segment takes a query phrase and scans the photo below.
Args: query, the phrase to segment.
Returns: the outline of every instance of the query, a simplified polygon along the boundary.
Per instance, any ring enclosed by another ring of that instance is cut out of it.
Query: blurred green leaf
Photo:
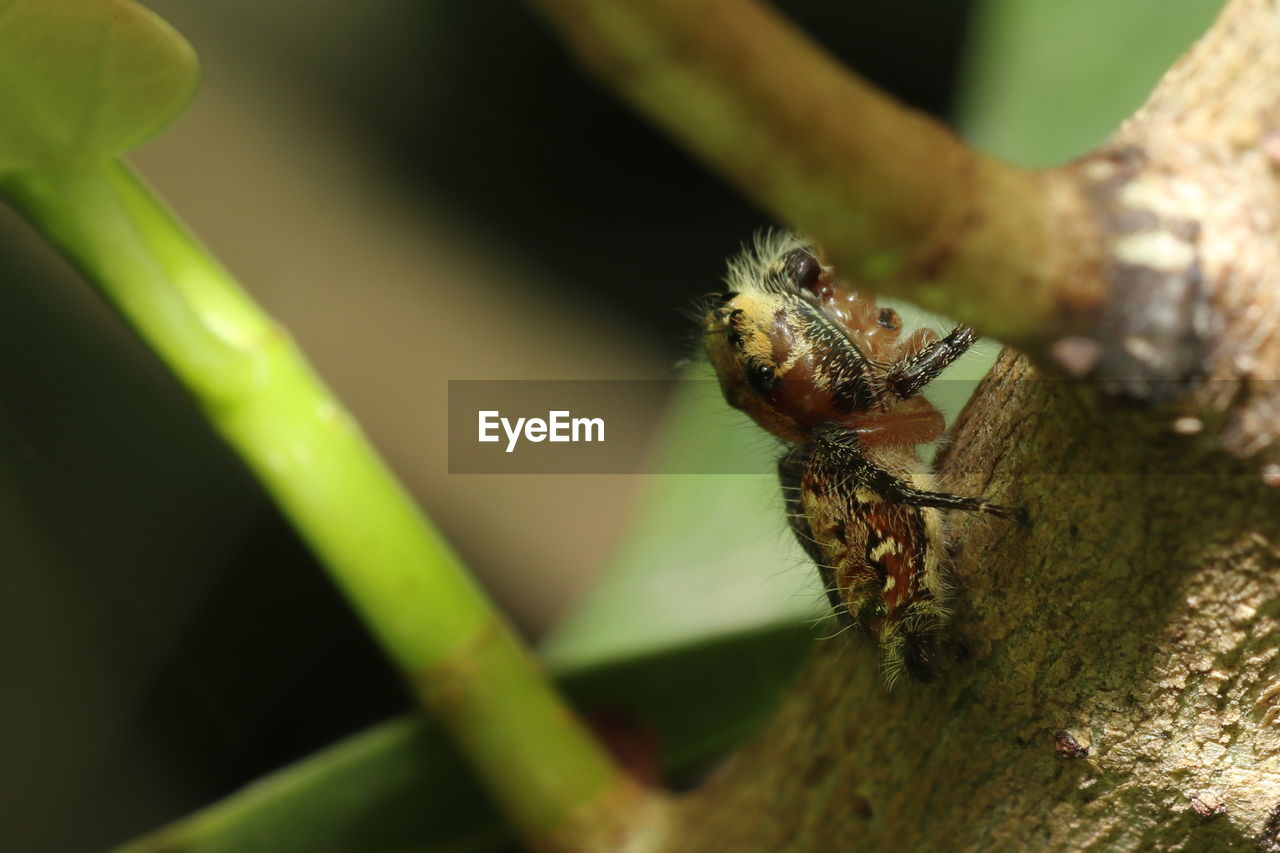
[[[742,470],[740,474],[676,474],[652,476],[622,546],[582,605],[557,626],[541,647],[545,658],[555,666],[576,667],[679,647],[719,635],[784,623],[794,623],[819,614],[814,577],[786,525],[774,472],[777,443],[725,404],[708,369],[700,365],[680,387],[658,441],[656,470]]]
[[[1204,33],[1223,4],[1223,0],[1001,0],[979,0],[975,5],[967,63],[959,94],[959,126],[970,141],[983,149],[1027,166],[1050,166],[1080,155],[1101,142],[1140,106],[1163,73],[1194,40]]]
[[[348,739],[264,779],[186,819],[122,848],[121,853],[385,853],[415,851],[475,851],[509,849],[512,841],[469,768],[434,721],[416,715],[388,722]],[[808,650],[812,635],[792,627],[729,637],[667,655],[656,655],[563,673],[559,683],[583,713],[604,713],[656,743],[667,778],[686,782],[761,725],[782,688]]]
[[[64,169],[106,160],[146,140],[182,112],[194,93],[198,78],[198,62],[190,45],[162,19],[132,0],[0,0],[0,171]]]

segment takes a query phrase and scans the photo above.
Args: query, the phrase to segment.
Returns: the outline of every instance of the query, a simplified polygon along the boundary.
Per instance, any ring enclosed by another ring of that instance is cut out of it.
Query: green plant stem
[[[308,543],[424,703],[441,716],[520,832],[536,844],[549,836],[564,837],[630,784],[563,704],[530,655],[386,467],[352,419],[314,373],[285,331],[267,316],[126,165],[116,162],[65,173],[13,173],[3,181],[4,192],[16,208],[88,277],[195,396],[212,423],[251,468]]]

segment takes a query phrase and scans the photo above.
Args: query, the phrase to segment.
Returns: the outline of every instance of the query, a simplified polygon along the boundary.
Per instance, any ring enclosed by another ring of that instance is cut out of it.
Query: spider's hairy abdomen
[[[778,467],[793,530],[819,569],[831,605],[842,625],[866,633],[881,647],[883,679],[891,685],[904,673],[921,682],[932,679],[937,635],[947,617],[943,554],[945,546],[942,513],[936,509],[894,502],[879,490],[861,467],[849,467],[846,460],[828,454],[820,444],[789,453]],[[880,465],[891,465],[918,488],[932,489],[932,473],[917,458],[899,458],[900,451],[879,450],[868,453]]]

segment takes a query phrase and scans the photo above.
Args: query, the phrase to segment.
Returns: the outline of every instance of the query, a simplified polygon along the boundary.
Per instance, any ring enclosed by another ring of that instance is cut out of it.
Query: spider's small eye
[[[892,309],[882,309],[879,314],[878,319],[879,325],[888,330],[892,331],[898,329],[901,323],[899,315]]]
[[[768,394],[778,382],[773,365],[763,362],[756,362],[746,365],[746,374],[748,382],[759,394]]]
[[[821,272],[821,267],[816,258],[809,251],[802,249],[796,249],[789,253],[785,260],[784,267],[787,277],[797,286],[808,290],[812,290],[817,286]]]

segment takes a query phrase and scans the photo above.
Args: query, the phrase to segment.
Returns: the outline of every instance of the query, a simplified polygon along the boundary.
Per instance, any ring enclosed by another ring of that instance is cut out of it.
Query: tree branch
[[[1025,351],[1042,369],[1095,381],[1105,392],[1162,409],[1156,417],[1187,432],[1204,431],[1215,445],[1241,457],[1260,454],[1280,439],[1280,389],[1261,379],[1279,375],[1280,245],[1273,239],[1280,203],[1275,172],[1280,153],[1280,12],[1270,0],[1232,0],[1211,32],[1166,78],[1145,108],[1100,150],[1074,163],[1036,173],[975,152],[933,120],[897,104],[845,69],[765,5],[755,0],[534,0],[593,72],[764,207],[817,242],[841,272],[881,292],[945,314]],[[1273,452],[1261,457],[1268,480],[1280,483]]]
[[[1107,239],[1104,279],[1106,292],[1089,338],[1055,343],[1070,373],[1102,379],[1105,386],[1139,400],[1158,402],[1177,397],[1190,429],[1203,428],[1220,447],[1243,458],[1268,451],[1261,459],[1273,463],[1280,420],[1280,391],[1273,379],[1280,375],[1280,245],[1275,238],[1280,207],[1280,10],[1271,0],[1231,0],[1209,32],[1165,76],[1146,105],[1097,152],[1057,171],[1075,175],[1093,200]]]
[[[1151,429],[1143,410],[1103,412],[1080,396],[1076,383],[1040,380],[1025,361],[1006,351],[960,422],[941,468],[950,488],[1028,507],[1033,522],[1027,529],[972,515],[952,514],[955,636],[964,649],[936,683],[882,690],[873,650],[844,633],[823,642],[767,730],[715,780],[682,802],[669,851],[797,851],[1180,850],[1250,849],[1280,808],[1280,608],[1280,495],[1222,454],[1182,452],[1178,436]]]
[[[767,209],[820,244],[839,270],[877,289],[970,324],[984,333],[1032,350],[1050,333],[1080,330],[1100,297],[1097,246],[1085,200],[1070,175],[1041,174],[994,160],[965,145],[951,131],[925,115],[902,106],[852,74],[767,6],[748,0],[534,0],[592,70],[639,109]]]

